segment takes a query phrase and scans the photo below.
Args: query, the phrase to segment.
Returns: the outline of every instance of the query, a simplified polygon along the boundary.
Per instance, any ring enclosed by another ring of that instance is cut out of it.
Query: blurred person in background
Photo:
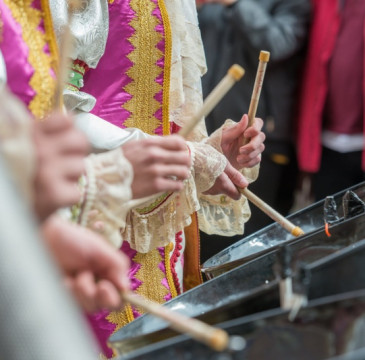
[[[301,96],[297,139],[298,164],[301,171],[309,176],[312,182],[312,197],[317,201],[360,182],[364,180],[365,161],[364,148],[364,116],[365,84],[364,79],[365,59],[364,54],[365,32],[365,2],[361,0],[313,0],[313,14]]]

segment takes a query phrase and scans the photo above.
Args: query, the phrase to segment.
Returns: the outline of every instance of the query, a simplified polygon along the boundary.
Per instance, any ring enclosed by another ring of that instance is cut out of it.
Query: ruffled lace
[[[202,105],[202,100],[201,77],[206,71],[206,67],[205,56],[198,24],[196,10],[196,6],[194,1],[173,0],[165,0],[165,4],[168,12],[172,31],[172,41],[173,45],[172,50],[170,87],[170,121],[171,121],[182,127],[186,121],[198,111]],[[195,129],[194,133],[188,138],[192,141],[199,141],[207,136],[204,119],[200,123]]]
[[[193,175],[195,179],[195,184],[198,195],[209,189],[215,184],[216,178],[222,174],[227,164],[227,159],[210,145],[202,143],[194,143],[188,142],[189,147],[191,150],[193,162]]]
[[[121,148],[115,150],[96,155],[90,155],[86,160],[86,183],[84,187],[84,202],[80,217],[80,224],[100,233],[111,243],[117,247],[120,247],[122,240],[119,229],[125,227],[125,221],[128,210],[126,204],[132,197],[131,185],[133,177],[133,170],[131,165],[123,155]]]
[[[194,143],[188,142],[188,144],[192,158],[191,176],[186,180],[184,189],[181,193],[165,194],[160,198],[145,204],[144,207],[135,208],[128,214],[126,227],[122,232],[123,238],[127,240],[134,249],[140,252],[145,253],[159,246],[165,246],[174,238],[176,233],[191,223],[190,215],[200,209],[199,197],[201,192],[205,191],[211,187],[214,183],[216,178],[223,172],[227,162],[224,156],[219,153],[210,146],[202,143]]]
[[[134,208],[128,214],[126,221],[126,225],[122,230],[122,237],[129,242],[131,247],[141,253],[146,253],[158,247],[166,245],[175,238],[175,234],[191,223],[190,215],[199,209],[199,204],[197,197],[195,185],[193,177],[191,177],[185,181],[185,191],[180,193],[164,194],[165,200],[156,208],[154,201],[144,204],[144,207]]]

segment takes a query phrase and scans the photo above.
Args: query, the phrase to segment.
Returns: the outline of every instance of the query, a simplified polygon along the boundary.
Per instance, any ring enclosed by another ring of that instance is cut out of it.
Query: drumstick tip
[[[266,51],[260,51],[259,60],[260,61],[264,62],[268,62],[270,58],[270,52]]]
[[[292,235],[297,236],[295,237],[299,236],[304,235],[304,231],[299,227],[298,226],[294,227],[292,231]]]
[[[233,77],[235,81],[237,81],[241,79],[245,73],[245,71],[240,65],[236,64],[233,64],[228,71],[228,74]]]
[[[229,337],[227,332],[221,329],[216,328],[218,329],[214,329],[213,333],[211,335],[209,340],[209,344],[211,348],[217,351],[223,351],[227,349],[229,345]]]

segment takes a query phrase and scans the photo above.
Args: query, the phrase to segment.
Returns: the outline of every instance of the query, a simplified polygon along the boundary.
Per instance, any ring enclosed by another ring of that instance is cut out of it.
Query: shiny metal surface
[[[290,359],[301,360],[329,360],[341,355],[341,359],[353,359],[343,355],[350,354],[364,354],[365,342],[365,290],[349,293],[311,301],[306,308],[301,309],[293,323],[288,320],[288,312],[280,309],[276,309],[222,323],[220,327],[226,330],[231,335],[238,335],[244,337],[246,341],[246,346],[242,351],[218,353],[203,345],[182,335],[136,351],[128,355],[119,357],[118,360],[164,360],[168,359],[189,360],[282,360]]]
[[[309,281],[306,291],[309,301],[308,305],[300,309],[294,320],[290,321],[288,317],[288,312],[279,308],[279,289],[277,279],[266,286],[262,286],[235,304],[234,312],[245,316],[238,317],[234,316],[228,321],[222,322],[217,326],[224,328],[231,335],[237,335],[245,338],[246,344],[244,348],[237,351],[217,353],[206,347],[184,337],[177,337],[157,343],[150,342],[145,348],[137,347],[131,352],[119,359],[147,359],[165,359],[169,358],[188,359],[248,359],[252,360],[295,359],[327,359],[331,357],[352,352],[365,347],[365,273],[363,269],[365,258],[365,239],[310,264],[304,264]],[[293,278],[297,288],[304,288],[297,276]],[[115,342],[115,348],[119,350],[123,347],[123,342]],[[249,309],[253,311],[250,315],[244,315]],[[254,312],[260,308],[265,311]]]
[[[206,275],[208,279],[215,277],[238,266],[243,264],[253,259],[253,256],[258,256],[284,243],[294,239],[295,237],[289,233],[278,224],[274,223],[246,237],[220,252],[205,262],[202,266],[202,270]],[[325,200],[320,201],[289,216],[288,219],[294,224],[302,228],[305,233],[304,237],[312,234],[317,231],[323,230],[324,226],[324,219],[323,208]],[[342,198],[346,191],[350,190],[357,194],[361,200],[365,200],[365,181],[350,188],[333,195],[337,205],[339,217],[343,217],[343,213]]]
[[[279,306],[279,297],[276,277],[273,268],[276,263],[278,248],[271,248],[262,255],[191,290],[173,299],[164,305],[191,317],[197,317],[209,323],[214,324],[274,308]],[[331,229],[332,237],[328,237],[323,230],[294,239],[287,243],[293,254],[294,264],[310,264],[324,257],[341,250],[348,246],[352,246],[365,237],[365,215],[360,215],[354,218],[348,219],[335,225]],[[136,349],[178,335],[168,328],[166,324],[162,321],[149,315],[144,315],[116,332],[110,339],[110,343],[125,354]],[[321,287],[325,292],[330,290]],[[316,296],[324,296],[323,293]]]

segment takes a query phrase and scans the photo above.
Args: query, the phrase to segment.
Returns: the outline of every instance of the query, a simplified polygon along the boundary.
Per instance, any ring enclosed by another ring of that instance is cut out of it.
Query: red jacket
[[[321,160],[321,144],[322,116],[325,104],[328,88],[328,63],[333,51],[340,24],[339,0],[312,0],[313,4],[313,14],[308,49],[299,108],[297,140],[298,159],[300,170],[308,172],[318,172]],[[363,151],[363,167],[365,170],[365,156]],[[362,35],[365,41],[365,27]],[[364,58],[364,70],[365,68],[365,56]],[[365,83],[363,87],[365,92]]]

